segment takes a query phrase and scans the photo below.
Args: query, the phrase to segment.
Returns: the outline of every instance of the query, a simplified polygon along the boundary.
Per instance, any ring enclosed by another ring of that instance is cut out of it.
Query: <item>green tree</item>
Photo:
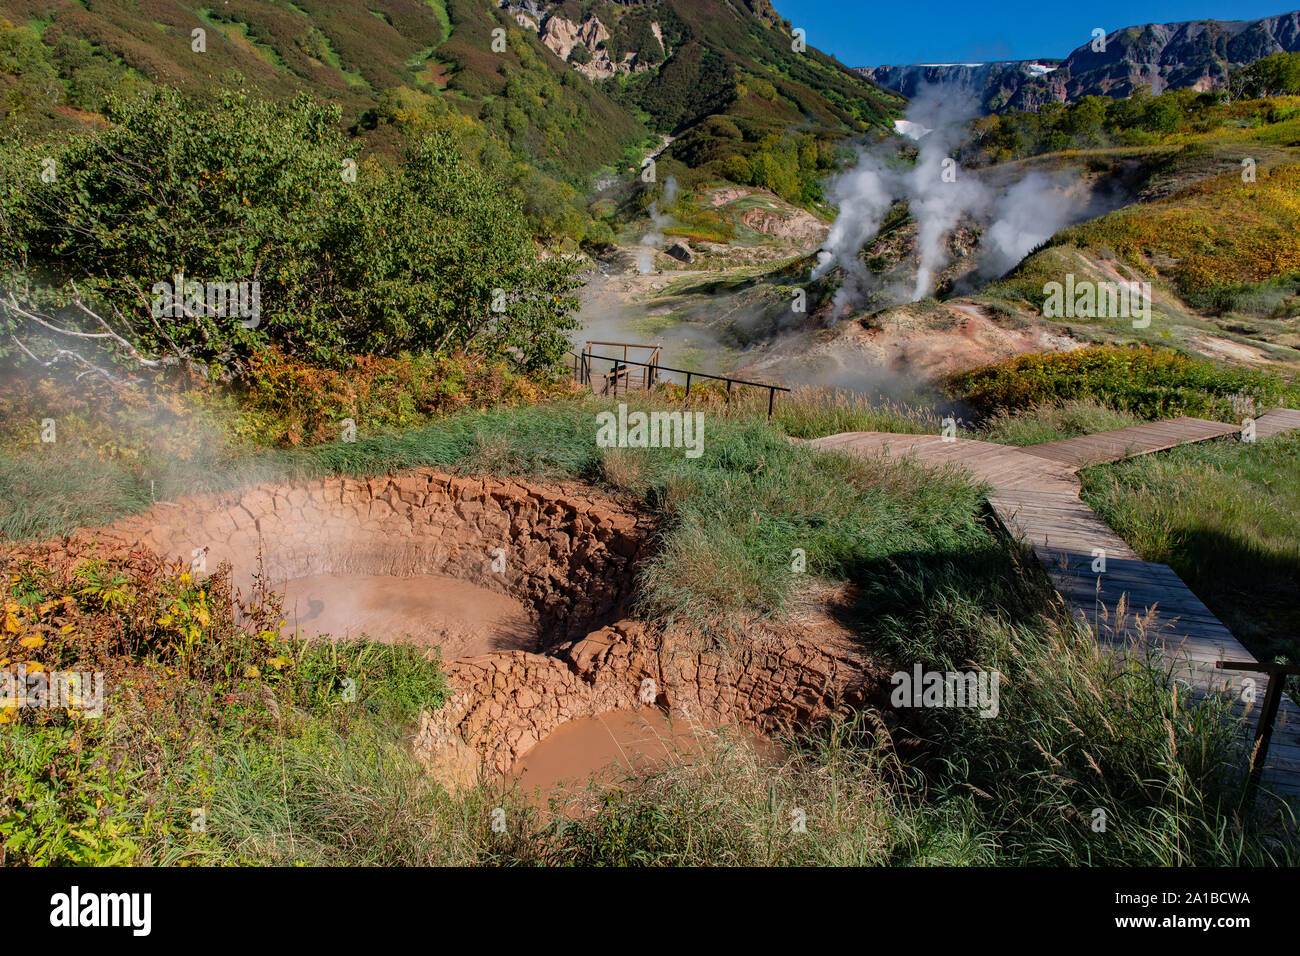
[[[1088,96],[1074,104],[1067,112],[1063,122],[1064,131],[1080,146],[1091,146],[1099,144],[1102,130],[1106,117],[1106,105],[1102,98],[1095,96]]]
[[[545,367],[563,352],[564,332],[573,325],[574,263],[561,257],[538,263],[526,218],[514,195],[467,158],[464,143],[441,127],[422,135],[399,167],[390,171],[373,162],[351,167],[351,147],[340,137],[337,108],[321,107],[303,95],[289,104],[271,104],[229,92],[212,108],[161,89],[142,101],[110,105],[111,126],[67,141],[52,152],[57,178],[42,180],[39,152],[17,143],[5,146],[4,169],[18,171],[0,187],[0,290],[8,304],[0,310],[0,355],[94,362],[83,349],[90,344],[111,345],[114,359],[127,365],[188,360],[239,371],[246,356],[269,343],[317,362],[339,362],[355,352],[442,351],[470,348],[492,353],[520,348],[528,366]],[[255,326],[200,309],[182,317],[156,314],[156,287],[178,273],[198,282],[258,282],[262,309]]]
[[[1177,98],[1169,94],[1153,98],[1143,112],[1141,123],[1142,128],[1154,133],[1167,134],[1176,132],[1180,129],[1184,115]]]
[[[1268,97],[1286,94],[1300,93],[1300,53],[1277,53],[1252,63],[1238,71],[1235,86],[1241,94],[1250,97]]]

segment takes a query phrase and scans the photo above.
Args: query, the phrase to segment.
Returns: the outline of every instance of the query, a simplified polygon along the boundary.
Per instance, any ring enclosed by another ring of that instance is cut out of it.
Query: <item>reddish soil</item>
[[[888,670],[864,657],[836,606],[848,600],[841,592],[815,596],[800,619],[751,623],[720,643],[626,619],[638,562],[654,528],[648,517],[587,487],[458,477],[424,469],[393,477],[312,481],[186,499],[81,535],[96,541],[101,555],[144,548],[187,562],[200,553],[209,572],[229,561],[236,584],[249,584],[262,561],[269,584],[286,597],[286,626],[314,635],[412,641],[441,649],[450,697],[439,710],[424,715],[414,743],[415,752],[448,787],[470,783],[483,773],[516,774],[529,785],[550,786],[562,776],[599,770],[620,753],[631,763],[663,758],[635,714],[653,730],[665,730],[659,709],[673,714],[673,745],[689,746],[691,726],[738,727],[758,736],[887,699]]]
[[[698,729],[688,720],[673,720],[657,708],[643,707],[637,710],[613,711],[574,720],[562,725],[515,762],[509,773],[524,792],[546,796],[565,789],[579,790],[591,777],[606,783],[616,782],[629,771],[642,771],[662,765],[670,759],[687,758],[700,749]]]
[[[407,641],[422,646],[439,648],[442,660],[453,660],[501,650],[539,651],[542,639],[527,607],[511,597],[452,577],[425,574],[408,577],[326,574],[291,580],[283,586],[285,620],[284,633],[311,637],[327,635],[337,639],[369,638],[384,641]]]

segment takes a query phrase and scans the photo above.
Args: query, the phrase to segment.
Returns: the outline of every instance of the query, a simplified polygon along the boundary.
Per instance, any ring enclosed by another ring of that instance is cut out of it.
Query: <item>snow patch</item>
[[[903,119],[899,119],[894,121],[895,132],[907,138],[917,141],[933,130],[923,126],[915,122]]]

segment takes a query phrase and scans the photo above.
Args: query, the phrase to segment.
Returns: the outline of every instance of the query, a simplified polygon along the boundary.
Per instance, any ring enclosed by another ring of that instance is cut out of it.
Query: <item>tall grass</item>
[[[1242,807],[1243,761],[1230,727],[1212,707],[1190,707],[1152,662],[1118,660],[1070,623],[1040,572],[982,521],[982,491],[961,475],[819,453],[786,439],[785,429],[869,425],[868,409],[787,406],[787,419],[768,425],[765,410],[706,408],[703,455],[687,459],[683,449],[597,448],[594,414],[611,403],[589,400],[504,412],[468,412],[407,433],[242,456],[218,474],[185,477],[220,484],[258,475],[364,474],[429,464],[466,472],[581,478],[640,501],[659,517],[660,536],[642,571],[641,613],[651,619],[713,629],[728,640],[745,640],[735,621],[753,614],[781,615],[807,581],[841,581],[859,602],[850,623],[866,657],[905,669],[996,671],[1003,676],[998,716],[945,708],[906,712],[907,732],[888,735],[868,718],[802,731],[783,760],[767,764],[723,742],[698,760],[627,781],[580,819],[543,819],[491,781],[454,796],[430,783],[404,747],[414,713],[438,703],[439,685],[427,666],[394,648],[321,646],[299,660],[276,705],[233,712],[168,760],[167,782],[144,790],[152,804],[132,798],[121,819],[134,822],[102,848],[77,849],[71,825],[56,832],[73,846],[51,851],[55,860],[106,859],[130,844],[139,862],[207,861],[564,864],[782,863],[1217,864],[1295,862],[1294,850]],[[338,708],[335,682],[355,672],[368,690],[359,708]],[[190,836],[187,808],[197,803],[210,811],[207,832]],[[122,776],[96,784],[108,791],[133,792],[127,763]],[[507,833],[493,832],[490,813],[499,806],[507,811]],[[1090,407],[1062,411],[1061,423],[1101,413]],[[37,746],[35,738],[0,734],[5,746]],[[806,573],[791,567],[795,548],[806,553]]]
[[[1227,439],[1173,449],[1165,453],[1088,469],[1081,474],[1083,499],[1145,559],[1169,564],[1245,645],[1260,658],[1300,661],[1300,466],[1300,437],[1291,433],[1251,444]]]
[[[706,741],[701,753],[645,773],[629,775],[597,800],[588,814],[557,819],[541,836],[547,862],[571,865],[724,866],[860,866],[919,861],[954,864],[989,862],[989,857],[976,838],[948,830],[937,840],[933,814],[924,813],[915,797],[896,783],[903,771],[896,755],[872,742],[870,722],[860,717],[835,720],[817,733],[787,738],[788,753],[775,760],[761,758],[732,735],[718,734]]]
[[[979,437],[986,440],[1016,446],[1026,446],[1128,427],[1140,423],[1144,420],[1133,413],[1117,410],[1091,399],[1080,399],[1015,411],[1001,410],[988,417],[981,423]]]
[[[1151,419],[1184,414],[1238,421],[1245,414],[1300,400],[1300,391],[1292,377],[1269,370],[1245,369],[1187,356],[1167,348],[1152,349],[1114,346],[1095,346],[1062,353],[1031,353],[950,376],[947,387],[982,414],[1038,408],[1073,401],[1093,401],[1117,410]]]

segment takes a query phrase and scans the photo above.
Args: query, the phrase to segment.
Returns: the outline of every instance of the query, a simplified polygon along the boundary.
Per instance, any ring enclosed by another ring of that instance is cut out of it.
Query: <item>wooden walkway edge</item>
[[[1263,672],[1222,671],[1214,665],[1219,661],[1258,662],[1167,565],[1144,561],[1079,498],[1078,468],[1242,432],[1242,427],[1192,418],[1180,418],[1035,446],[1015,447],[966,439],[874,432],[843,433],[809,441],[812,447],[864,457],[904,457],[932,467],[959,466],[993,487],[988,502],[1005,532],[1031,550],[1074,615],[1088,627],[1101,645],[1125,654],[1141,654],[1168,670],[1173,680],[1188,688],[1195,700],[1227,694],[1244,733],[1253,734],[1268,678]],[[1265,783],[1279,794],[1300,795],[1300,707],[1284,694],[1265,768]],[[1300,427],[1300,411],[1276,408],[1255,421],[1256,441]],[[1242,703],[1246,681],[1253,681],[1256,693],[1253,705]]]

